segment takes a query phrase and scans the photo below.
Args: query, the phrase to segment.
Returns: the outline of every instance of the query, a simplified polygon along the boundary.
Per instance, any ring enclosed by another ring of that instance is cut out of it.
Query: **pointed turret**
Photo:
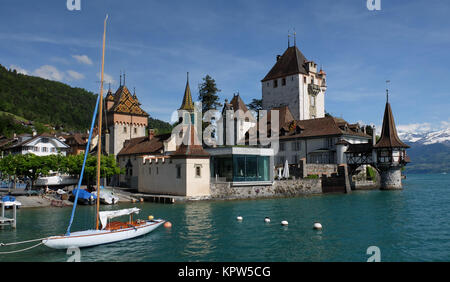
[[[386,103],[383,121],[381,136],[378,142],[376,143],[375,148],[407,148],[411,147],[401,141],[397,134],[395,123],[391,108],[389,101],[386,101]]]
[[[192,99],[192,97],[189,85],[189,72],[187,75],[187,79],[185,91],[182,103],[180,108],[179,109],[179,110],[194,111],[194,105]]]

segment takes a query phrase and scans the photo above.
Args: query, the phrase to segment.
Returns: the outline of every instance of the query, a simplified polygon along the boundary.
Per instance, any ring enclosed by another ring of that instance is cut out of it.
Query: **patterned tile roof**
[[[114,105],[107,111],[117,113],[137,115],[144,116],[148,116],[150,115],[140,108],[140,104],[136,97],[133,96],[125,85],[121,85],[113,96],[114,100]],[[106,99],[112,99],[111,98],[107,95]]]

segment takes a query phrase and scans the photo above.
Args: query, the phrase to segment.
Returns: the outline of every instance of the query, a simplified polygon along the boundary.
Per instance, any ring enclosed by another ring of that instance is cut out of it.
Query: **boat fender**
[[[171,228],[172,226],[171,222],[168,221],[164,223],[164,227],[167,228]]]
[[[288,221],[284,220],[281,222],[281,225],[286,226],[288,225]]]
[[[269,217],[265,217],[264,221],[267,223],[270,223],[270,218]]]
[[[237,219],[238,221],[242,221],[243,219],[243,217],[242,216],[238,216]]]

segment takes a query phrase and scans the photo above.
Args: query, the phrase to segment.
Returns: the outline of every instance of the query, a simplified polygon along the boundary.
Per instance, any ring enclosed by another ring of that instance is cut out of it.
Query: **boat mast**
[[[104,67],[105,44],[106,30],[106,23],[108,18],[107,14],[104,23],[103,43],[102,52],[102,56],[101,77],[100,98],[99,107],[98,130],[98,135],[97,158],[97,202],[96,225],[96,229],[99,230],[99,214],[100,194],[100,180],[101,172],[100,168],[101,158],[102,131],[102,112],[103,90]]]

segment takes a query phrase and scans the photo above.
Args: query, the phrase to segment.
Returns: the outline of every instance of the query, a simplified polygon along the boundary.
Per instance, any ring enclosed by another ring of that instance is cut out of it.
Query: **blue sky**
[[[381,125],[384,108],[386,80],[390,80],[390,100],[397,124],[404,128],[416,128],[449,126],[450,90],[450,22],[448,18],[450,7],[448,1],[427,0],[405,1],[381,0],[381,11],[368,11],[365,0],[276,1],[262,0],[157,1],[81,0],[81,11],[68,11],[65,0],[32,1],[20,0],[3,0],[0,4],[0,64],[28,73],[60,81],[98,93],[103,22],[105,14],[109,14],[105,71],[115,90],[118,86],[120,70],[126,70],[126,84],[131,90],[135,87],[142,106],[151,116],[169,121],[173,111],[179,108],[184,91],[186,72],[190,72],[190,86],[196,101],[198,94],[198,85],[207,73],[216,80],[222,101],[238,91],[247,104],[254,98],[261,98],[261,80],[274,64],[276,55],[284,52],[287,47],[287,32],[295,28],[297,35],[297,45],[307,58],[323,66],[327,74],[326,111],[350,121]]]

